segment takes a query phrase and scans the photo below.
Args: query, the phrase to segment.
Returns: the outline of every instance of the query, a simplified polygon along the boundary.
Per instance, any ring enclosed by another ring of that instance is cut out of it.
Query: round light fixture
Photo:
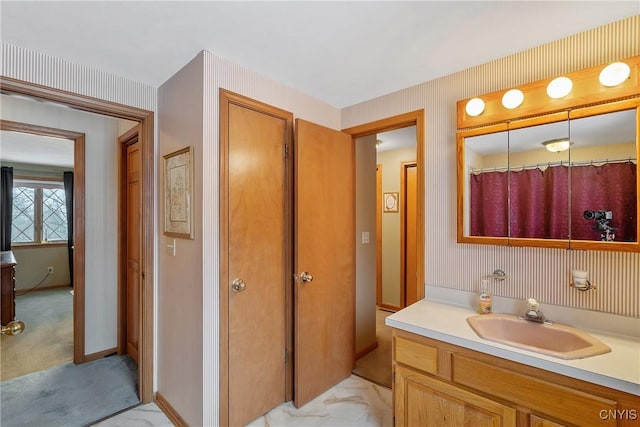
[[[471,98],[467,103],[465,109],[466,113],[470,116],[474,117],[479,115],[483,112],[485,108],[485,104],[483,100],[479,98]]]
[[[570,78],[562,76],[564,77],[558,77],[553,80],[548,84],[547,88],[547,92],[548,96],[554,99],[562,98],[569,94],[572,90],[573,84]]]
[[[506,108],[513,109],[521,105],[524,99],[524,95],[523,92],[517,89],[511,89],[504,94],[502,98],[502,105]]]
[[[569,149],[571,144],[568,138],[559,138],[558,139],[554,139],[543,142],[542,144],[548,151],[557,153]]]
[[[629,77],[630,73],[630,67],[626,63],[620,62],[615,62],[605,67],[601,72],[599,76],[599,80],[602,85],[609,87],[613,87],[618,85],[622,83]]]

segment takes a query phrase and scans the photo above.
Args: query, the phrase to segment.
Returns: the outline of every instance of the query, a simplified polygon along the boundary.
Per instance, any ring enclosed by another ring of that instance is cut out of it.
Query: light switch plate
[[[368,232],[362,232],[362,236],[361,240],[362,244],[369,244],[370,242],[370,233]]]

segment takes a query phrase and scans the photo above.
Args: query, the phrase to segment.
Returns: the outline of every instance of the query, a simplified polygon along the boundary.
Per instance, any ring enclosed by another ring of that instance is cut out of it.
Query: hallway
[[[376,334],[378,345],[375,349],[357,360],[353,372],[356,375],[388,388],[392,388],[391,341],[391,328],[385,325],[385,318],[394,313],[378,308],[376,310]]]

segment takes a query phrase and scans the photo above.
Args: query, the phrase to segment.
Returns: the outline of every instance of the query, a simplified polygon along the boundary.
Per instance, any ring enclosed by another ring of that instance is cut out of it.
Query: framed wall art
[[[193,147],[190,146],[163,156],[164,162],[164,234],[173,237],[194,239],[193,210]]]
[[[398,213],[399,196],[399,192],[384,192],[383,195],[383,199],[384,207],[383,211],[386,213]]]

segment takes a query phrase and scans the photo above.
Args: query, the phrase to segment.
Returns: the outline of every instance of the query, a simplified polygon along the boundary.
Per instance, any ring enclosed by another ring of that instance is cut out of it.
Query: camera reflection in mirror
[[[596,224],[593,229],[594,230],[602,231],[601,236],[601,241],[611,241],[615,240],[615,233],[612,232],[617,229],[609,225],[609,221],[613,219],[613,215],[612,211],[598,210],[599,211],[587,210],[583,212],[583,217],[588,220],[594,220]]]
[[[571,149],[571,202],[572,240],[591,240],[633,242],[638,241],[637,228],[637,182],[636,109],[631,109],[571,120],[571,138],[574,145]]]

